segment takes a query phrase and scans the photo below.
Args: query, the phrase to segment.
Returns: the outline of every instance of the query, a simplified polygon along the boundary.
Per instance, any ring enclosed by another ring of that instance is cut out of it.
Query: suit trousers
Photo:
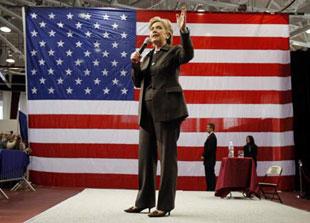
[[[159,158],[161,167],[160,174],[161,174],[157,205],[157,210],[169,211],[175,208],[176,181],[177,177],[177,141],[179,137],[181,121],[177,120],[166,122],[153,122],[154,112],[152,101],[144,101],[143,118],[139,132],[139,190],[135,203],[135,207],[146,208],[154,207],[156,198],[155,192],[156,188],[156,179],[157,161]]]
[[[215,190],[216,182],[215,167],[215,163],[211,162],[206,162],[204,163],[205,171],[205,175],[207,187],[207,191],[213,191]]]

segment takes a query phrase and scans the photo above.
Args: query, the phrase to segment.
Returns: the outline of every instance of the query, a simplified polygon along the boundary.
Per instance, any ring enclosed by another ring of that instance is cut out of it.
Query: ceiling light
[[[0,30],[3,32],[7,33],[11,32],[11,29],[9,27],[3,26],[1,28],[0,26]]]
[[[6,61],[8,63],[15,63],[15,60],[12,58],[7,58]]]
[[[197,4],[195,8],[196,11],[199,12],[205,12],[205,10],[202,4]]]
[[[310,34],[310,30],[309,28],[306,32],[306,33]]]

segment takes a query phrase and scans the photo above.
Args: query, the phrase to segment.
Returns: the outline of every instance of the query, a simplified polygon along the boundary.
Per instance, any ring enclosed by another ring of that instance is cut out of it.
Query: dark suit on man
[[[139,190],[136,201],[135,206],[140,208],[155,207],[155,184],[157,157],[158,153],[161,164],[161,179],[158,198],[157,209],[167,211],[174,209],[177,172],[177,141],[179,137],[181,123],[188,115],[182,89],[179,83],[179,69],[180,65],[186,63],[193,58],[193,50],[190,38],[188,33],[181,34],[182,46],[174,46],[164,45],[159,52],[150,51],[144,58],[141,64],[133,64],[132,77],[135,86],[141,88],[140,92],[139,107],[139,123],[140,127],[139,136]]]
[[[208,137],[205,142],[204,145],[204,151],[202,156],[204,157],[203,161],[205,169],[205,174],[207,187],[207,191],[213,191],[215,190],[216,180],[215,171],[216,157],[217,139],[213,131]]]

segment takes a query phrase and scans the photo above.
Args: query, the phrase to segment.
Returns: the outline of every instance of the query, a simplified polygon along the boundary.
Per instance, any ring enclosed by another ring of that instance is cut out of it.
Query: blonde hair
[[[167,43],[168,45],[172,45],[173,39],[173,31],[172,26],[170,20],[161,18],[161,17],[156,16],[156,17],[151,18],[149,22],[149,30],[151,30],[152,25],[157,22],[160,22],[162,24],[169,35],[169,37],[167,39]]]

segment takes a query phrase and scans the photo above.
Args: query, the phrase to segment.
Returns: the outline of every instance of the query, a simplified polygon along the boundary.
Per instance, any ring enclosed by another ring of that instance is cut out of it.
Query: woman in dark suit
[[[141,55],[137,52],[132,53],[131,57],[132,65],[132,77],[135,87],[141,88],[140,92],[139,107],[139,123],[140,127],[139,134],[139,189],[135,205],[125,210],[125,212],[132,213],[138,213],[148,208],[149,210],[155,206],[155,184],[157,159],[159,156],[161,169],[161,177],[157,205],[157,209],[148,215],[150,217],[162,217],[174,209],[175,205],[176,182],[177,176],[177,141],[179,137],[181,123],[188,115],[182,89],[178,80],[179,76],[180,65],[189,62],[193,57],[193,49],[189,35],[189,31],[186,26],[186,10],[182,9],[181,14],[177,15],[177,24],[179,28],[182,44],[177,46],[172,46],[172,38],[173,33],[171,24],[169,20],[158,17],[152,18],[149,23],[149,38],[154,48],[141,60]]]
[[[246,144],[243,148],[244,152],[244,157],[249,157],[253,158],[254,162],[255,162],[255,166],[257,166],[257,150],[258,148],[256,144],[255,143],[253,136],[250,135],[246,137]]]

